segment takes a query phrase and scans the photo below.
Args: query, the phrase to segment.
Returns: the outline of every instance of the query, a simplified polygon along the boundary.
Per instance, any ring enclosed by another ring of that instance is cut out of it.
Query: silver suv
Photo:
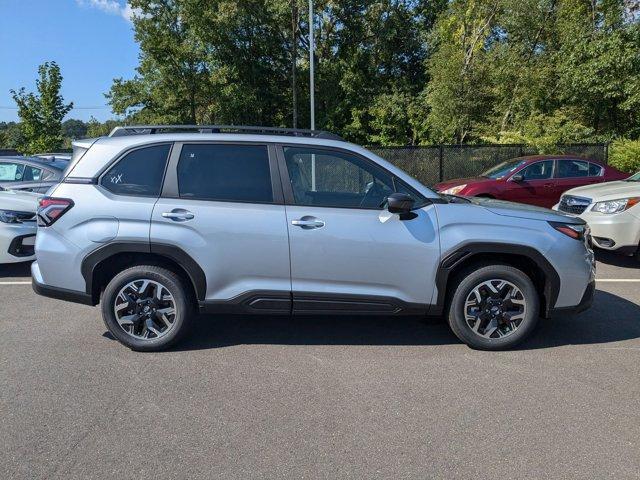
[[[114,337],[133,350],[157,350],[175,343],[186,331],[196,312],[257,314],[444,315],[458,338],[472,347],[491,350],[512,347],[530,334],[539,318],[559,309],[580,310],[589,307],[594,291],[594,260],[585,221],[548,210],[487,199],[441,196],[373,153],[325,132],[245,127],[139,127],[116,128],[108,137],[77,141],[67,176],[40,201],[36,256],[32,269],[34,290],[41,295],[92,305],[100,303],[105,324]]]

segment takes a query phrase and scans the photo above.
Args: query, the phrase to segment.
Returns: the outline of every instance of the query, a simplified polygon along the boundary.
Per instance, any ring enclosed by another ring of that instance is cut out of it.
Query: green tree
[[[36,81],[37,94],[26,92],[24,87],[16,91],[12,89],[11,94],[18,107],[18,114],[21,120],[20,127],[23,138],[17,148],[24,153],[35,153],[39,151],[54,151],[61,148],[64,140],[62,128],[62,119],[73,108],[73,103],[65,104],[60,92],[62,77],[59,66],[54,62],[47,62],[38,67],[39,77]]]
[[[308,91],[309,57],[307,4],[306,0],[249,0],[242,2],[224,0],[132,0],[130,5],[142,13],[133,19],[136,38],[140,44],[141,54],[136,76],[131,80],[116,79],[108,95],[115,112],[137,122],[218,123],[292,126],[294,115],[293,71],[296,75],[295,87],[298,126],[309,126]],[[446,0],[431,1],[421,0],[316,0],[316,126],[340,133],[353,140],[364,142],[413,142],[419,139],[411,119],[398,111],[401,107],[385,104],[390,99],[401,99],[408,105],[413,105],[423,89],[427,75],[423,67],[428,51],[425,33],[431,29],[439,12],[446,6]]]
[[[20,124],[15,122],[0,122],[0,148],[16,149],[17,150],[19,146],[23,144],[24,141],[20,126]]]
[[[122,122],[115,120],[108,120],[104,122],[99,122],[95,117],[91,117],[87,124],[86,132],[85,136],[89,138],[104,136],[108,135],[115,127],[122,125]]]
[[[82,138],[86,135],[87,131],[87,124],[81,120],[75,119],[68,119],[62,123],[62,127],[64,136],[72,140]]]

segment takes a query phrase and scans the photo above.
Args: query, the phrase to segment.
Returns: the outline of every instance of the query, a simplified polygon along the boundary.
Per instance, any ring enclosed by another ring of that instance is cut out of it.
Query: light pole
[[[311,130],[315,130],[315,106],[314,91],[315,87],[314,82],[314,30],[313,7],[313,0],[309,0],[309,45],[310,67],[310,124]],[[311,183],[312,191],[316,191],[316,161],[315,154],[312,154],[311,159]]]
[[[315,114],[314,85],[314,35],[313,4],[313,0],[309,0],[309,44],[310,66],[310,126],[313,131],[315,128]]]

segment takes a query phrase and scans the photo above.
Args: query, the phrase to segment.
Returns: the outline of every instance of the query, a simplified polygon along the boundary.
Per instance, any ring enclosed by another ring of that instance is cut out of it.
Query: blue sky
[[[60,66],[64,78],[62,92],[66,102],[73,100],[75,107],[66,117],[87,120],[92,116],[102,120],[114,117],[109,107],[99,108],[107,105],[104,95],[109,89],[113,79],[118,77],[131,78],[135,73],[139,50],[134,40],[132,26],[128,18],[131,12],[124,0],[0,0],[0,121],[17,120],[17,110],[8,90],[23,87],[34,92],[38,66],[45,61],[56,61]]]

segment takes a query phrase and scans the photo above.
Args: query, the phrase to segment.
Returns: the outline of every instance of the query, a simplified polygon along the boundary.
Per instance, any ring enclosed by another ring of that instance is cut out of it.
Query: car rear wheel
[[[457,278],[449,306],[448,321],[452,330],[457,337],[472,348],[487,350],[498,350],[510,348],[518,344],[530,334],[537,323],[540,303],[539,296],[531,279],[523,271],[508,265],[486,265],[464,273]]]
[[[165,349],[176,343],[185,333],[193,314],[193,303],[185,282],[172,271],[160,267],[147,265],[132,267],[118,274],[109,282],[102,296],[102,309],[103,319],[107,328],[116,339],[131,349],[139,351],[155,351]]]

